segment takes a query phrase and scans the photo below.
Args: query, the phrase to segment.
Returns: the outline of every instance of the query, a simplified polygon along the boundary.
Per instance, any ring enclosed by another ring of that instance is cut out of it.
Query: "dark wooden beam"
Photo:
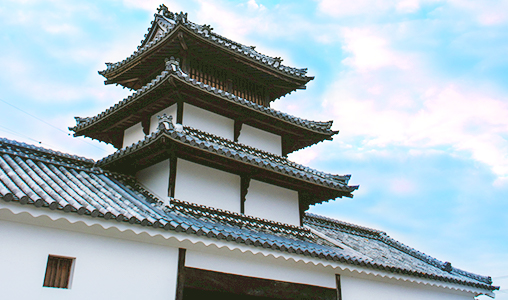
[[[110,135],[111,145],[112,143],[114,147],[118,149],[122,148],[123,144],[124,135],[124,131],[119,131],[121,132],[112,132]]]
[[[234,122],[234,141],[237,142],[240,135],[243,123],[242,121],[236,120]]]
[[[151,116],[146,114],[142,117],[142,119],[141,123],[143,130],[143,131],[145,135],[149,135],[150,131],[150,122]]]
[[[187,51],[188,49],[188,47],[185,41],[185,40],[183,32],[179,32],[177,36],[181,46],[183,50]]]
[[[178,258],[177,283],[177,287],[175,300],[183,300],[184,291],[185,283],[185,265],[186,249],[182,248],[179,248]]]
[[[299,210],[300,220],[300,226],[303,226],[303,220],[305,213],[305,211],[309,209],[311,200],[308,198],[312,196],[308,195],[310,194],[300,191],[298,193]]]
[[[184,102],[180,100],[178,101],[177,102],[177,110],[176,123],[179,124],[183,124],[183,120]]]
[[[337,300],[337,294],[336,289],[303,284],[272,280],[230,274],[200,269],[185,267],[185,294],[190,296],[194,299],[251,299],[253,296],[260,299],[303,299],[326,300]]]
[[[245,175],[242,175],[241,178],[241,193],[240,201],[241,206],[240,211],[243,215],[245,212],[245,203],[248,190],[250,183],[250,177]]]
[[[174,198],[175,196],[176,179],[177,171],[177,159],[178,161],[176,154],[172,152],[169,159],[170,161],[169,180],[168,190],[168,194],[169,196]]]

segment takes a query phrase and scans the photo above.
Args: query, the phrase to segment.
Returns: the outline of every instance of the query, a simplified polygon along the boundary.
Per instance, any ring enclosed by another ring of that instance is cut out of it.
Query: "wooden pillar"
[[[181,300],[183,299],[183,295],[185,283],[185,265],[186,249],[182,248],[179,248],[177,278],[177,284],[176,295],[175,300]]]
[[[173,198],[175,197],[176,178],[177,170],[177,158],[176,154],[172,153],[170,155],[170,161],[169,180],[168,191],[168,195]]]
[[[305,213],[305,211],[309,209],[309,202],[308,200],[311,196],[307,193],[299,191],[298,194],[299,213],[300,215],[300,226],[303,226],[303,220]]]
[[[337,296],[337,300],[342,300],[341,284],[340,275],[338,274],[336,274],[336,282]]]
[[[145,135],[149,135],[150,131],[150,116],[148,115],[144,115],[141,122],[143,131]]]
[[[183,118],[184,102],[180,100],[178,101],[177,102],[177,110],[176,123],[179,124],[183,124]]]
[[[241,203],[240,211],[243,215],[245,212],[245,203],[248,190],[250,183],[250,177],[248,176],[241,176],[241,185],[240,189],[241,189],[240,205]]]

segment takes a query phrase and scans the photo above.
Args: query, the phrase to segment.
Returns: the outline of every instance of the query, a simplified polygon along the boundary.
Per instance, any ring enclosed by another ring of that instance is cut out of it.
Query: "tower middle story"
[[[313,77],[306,76],[306,70],[283,66],[281,58],[272,58],[255,51],[255,47],[242,45],[216,34],[209,25],[198,25],[187,20],[187,14],[171,12],[162,4],[138,50],[123,61],[113,64],[107,62],[107,69],[98,73],[106,78],[105,84],[117,84],[134,90],[133,94],[96,116],[84,118],[76,117],[77,125],[71,128],[77,136],[85,136],[112,144],[119,150],[97,162],[97,166],[109,171],[132,175],[141,187],[169,205],[174,202],[182,201],[231,212],[239,217],[246,215],[283,223],[287,226],[301,226],[303,214],[312,205],[340,197],[352,197],[352,193],[359,186],[348,186],[349,175],[337,175],[321,172],[291,161],[286,157],[290,153],[325,140],[331,140],[336,131],[331,130],[332,121],[320,122],[305,120],[270,108],[271,102],[297,89],[303,89]]]

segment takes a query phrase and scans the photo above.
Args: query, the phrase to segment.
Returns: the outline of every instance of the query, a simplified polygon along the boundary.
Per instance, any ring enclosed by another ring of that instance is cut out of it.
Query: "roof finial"
[[[179,69],[180,69],[179,65],[180,61],[179,58],[174,59],[176,58],[172,56],[168,59],[168,58],[165,59],[166,69],[167,70],[171,70],[174,72],[175,72]]]
[[[186,24],[187,22],[187,13],[179,12],[181,13],[175,13],[174,16],[174,20],[178,23]]]
[[[164,113],[162,116],[158,115],[157,117],[159,121],[158,129],[161,130],[174,130],[174,126],[172,121],[174,116],[170,115],[169,116]]]

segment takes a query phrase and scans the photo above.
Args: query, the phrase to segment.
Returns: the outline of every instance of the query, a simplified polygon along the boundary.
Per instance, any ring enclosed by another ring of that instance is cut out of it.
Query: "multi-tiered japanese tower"
[[[138,50],[128,58],[115,64],[107,63],[107,69],[98,73],[106,78],[105,84],[116,84],[135,90],[133,94],[95,117],[77,118],[77,125],[72,129],[77,136],[85,136],[112,144],[120,150],[96,163],[102,169],[135,175],[140,184],[163,201],[180,200],[298,226],[301,225],[303,213],[311,205],[339,197],[350,197],[357,186],[348,186],[349,176],[331,175],[288,161],[287,154],[325,140],[331,140],[336,131],[331,131],[332,121],[318,122],[301,119],[270,108],[271,102],[298,89],[303,89],[313,77],[306,76],[306,70],[284,66],[281,59],[269,57],[259,53],[252,47],[245,46],[218,35],[207,25],[198,25],[187,20],[187,14],[171,12],[162,4],[149,31]]]

